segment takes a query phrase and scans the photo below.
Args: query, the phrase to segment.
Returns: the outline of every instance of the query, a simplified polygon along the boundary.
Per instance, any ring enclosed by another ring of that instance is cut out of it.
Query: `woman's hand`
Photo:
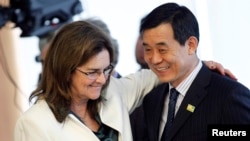
[[[237,80],[237,79],[233,73],[229,70],[224,68],[223,65],[217,62],[213,61],[203,61],[208,68],[212,70],[218,71],[221,75],[225,75],[230,77],[232,79]]]

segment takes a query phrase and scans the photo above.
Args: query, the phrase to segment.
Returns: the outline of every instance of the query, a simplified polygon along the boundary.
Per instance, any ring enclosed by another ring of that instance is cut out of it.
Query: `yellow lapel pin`
[[[186,110],[193,113],[195,109],[195,106],[194,106],[190,104],[188,104],[186,109],[188,109]]]

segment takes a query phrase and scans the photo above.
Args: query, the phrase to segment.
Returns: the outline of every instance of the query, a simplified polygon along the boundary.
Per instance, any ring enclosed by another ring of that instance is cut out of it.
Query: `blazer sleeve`
[[[114,93],[120,95],[121,98],[124,104],[127,106],[128,110],[130,113],[137,107],[141,104],[144,97],[147,94],[155,87],[160,84],[160,82],[156,75],[150,70],[146,69],[143,69],[133,74],[123,77],[119,79],[112,77],[106,91],[104,91],[108,94],[109,93]]]

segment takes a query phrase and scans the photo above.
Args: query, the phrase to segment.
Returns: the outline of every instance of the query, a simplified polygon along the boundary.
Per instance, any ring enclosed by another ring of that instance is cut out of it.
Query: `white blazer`
[[[142,71],[129,75],[129,76],[118,79],[111,77],[110,82],[106,90],[104,90],[102,94],[105,99],[101,104],[99,111],[100,118],[103,123],[113,128],[119,132],[118,139],[120,141],[132,141],[132,136],[130,124],[129,115],[136,107],[140,105],[144,96],[154,87],[159,84],[159,81],[155,74],[149,70],[142,70]],[[35,104],[21,116],[18,120],[16,124],[14,136],[14,141],[99,141],[99,140],[94,133],[74,116],[71,114],[67,115],[65,122],[61,123],[57,122],[52,112],[44,100],[40,100],[37,104]]]

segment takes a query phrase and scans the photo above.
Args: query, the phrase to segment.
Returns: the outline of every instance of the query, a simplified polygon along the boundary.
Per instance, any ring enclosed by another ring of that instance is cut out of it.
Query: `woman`
[[[35,104],[18,119],[15,130],[15,141],[84,141],[132,141],[131,129],[130,127],[129,114],[138,106],[145,95],[155,86],[160,83],[155,74],[148,70],[142,70],[141,72],[118,79],[110,77],[113,67],[111,63],[113,60],[113,52],[110,40],[108,36],[98,28],[88,22],[82,21],[77,21],[64,26],[55,36],[52,42],[45,60],[43,70],[43,74],[40,82],[36,90],[30,96],[30,102],[35,99]]]
[[[113,68],[111,62],[113,62],[113,52],[110,40],[107,35],[94,26],[84,21],[77,21],[64,26],[57,34],[53,40],[45,60],[44,65],[42,78],[37,89],[30,95],[30,101],[35,99],[36,103],[26,112],[20,118],[17,122],[15,132],[15,141],[48,141],[50,140],[67,141],[71,140],[78,141],[86,140],[91,141],[105,140],[116,141],[127,141],[132,140],[129,118],[129,112],[135,108],[141,101],[142,97],[147,93],[158,83],[158,79],[153,73],[146,71],[126,77],[120,79],[110,78],[110,74]],[[109,79],[111,79],[109,86],[108,93],[101,95],[101,91],[105,88],[108,83]]]

